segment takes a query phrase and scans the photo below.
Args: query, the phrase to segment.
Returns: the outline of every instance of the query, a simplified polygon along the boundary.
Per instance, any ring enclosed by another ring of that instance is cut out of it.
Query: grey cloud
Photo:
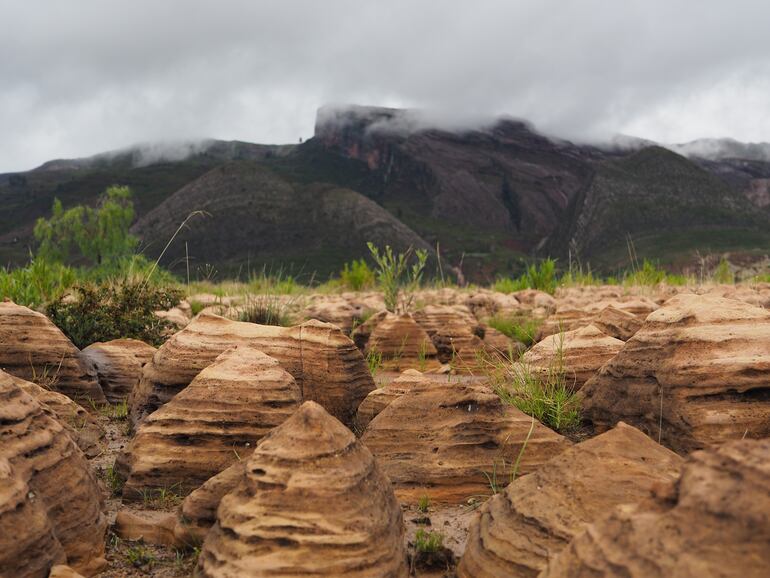
[[[144,142],[219,138],[271,143],[293,142],[311,135],[317,107],[332,102],[421,108],[420,122],[458,128],[504,114],[527,119],[547,133],[579,140],[597,140],[620,132],[663,142],[683,142],[702,137],[729,137],[750,141],[770,140],[770,44],[767,39],[770,5],[754,1],[626,0],[622,2],[554,0],[461,2],[393,1],[198,1],[180,0],[119,2],[42,0],[37,2],[0,2],[4,31],[0,39],[0,171],[28,169],[52,158],[82,156]]]

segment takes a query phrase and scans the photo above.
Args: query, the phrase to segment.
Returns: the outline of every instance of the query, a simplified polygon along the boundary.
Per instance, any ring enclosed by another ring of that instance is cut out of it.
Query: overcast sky
[[[620,132],[669,143],[724,135],[747,141],[770,141],[770,3],[762,1],[662,0],[400,1],[126,0],[0,0],[0,172],[29,169],[53,158],[84,156],[141,142],[211,137],[269,143],[293,142],[312,135],[316,108],[325,103],[353,103],[424,108],[453,119],[503,114],[526,118],[545,131],[580,140]]]

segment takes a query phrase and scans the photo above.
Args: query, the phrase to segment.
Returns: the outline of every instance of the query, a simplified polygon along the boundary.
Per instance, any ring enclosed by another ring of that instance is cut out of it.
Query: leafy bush
[[[529,347],[535,343],[538,330],[543,321],[535,318],[525,320],[516,318],[509,318],[496,316],[491,318],[487,321],[487,325],[499,331],[507,336],[520,342]]]
[[[80,255],[96,266],[131,255],[138,243],[138,239],[128,232],[134,217],[134,210],[129,187],[111,186],[105,191],[96,208],[80,205],[65,210],[58,199],[54,200],[51,219],[39,218],[34,227],[34,235],[40,245],[38,254],[51,260],[65,262],[70,259],[73,249],[77,248]]]
[[[77,276],[74,270],[59,263],[52,262],[42,257],[36,257],[25,267],[13,269],[0,268],[0,300],[9,299],[18,304],[34,308],[56,299],[62,295],[76,283]]]
[[[74,286],[74,299],[60,297],[47,305],[46,312],[50,319],[81,349],[92,343],[120,338],[135,338],[154,345],[163,344],[165,332],[173,327],[169,322],[156,316],[154,311],[170,309],[180,302],[181,291],[171,288],[160,288],[135,280],[123,279],[96,284],[88,283]]]
[[[504,293],[510,293],[525,289],[534,289],[546,292],[550,294],[556,293],[557,281],[555,267],[556,263],[555,260],[549,258],[544,260],[538,264],[536,263],[529,265],[525,273],[519,277],[514,279],[508,278],[502,278],[497,280],[493,286],[493,289]]]
[[[372,287],[375,282],[375,275],[364,259],[359,259],[345,264],[340,274],[341,283],[347,288],[354,291],[358,291]]]
[[[386,309],[392,312],[409,312],[413,301],[415,291],[419,288],[428,255],[426,250],[415,250],[411,247],[404,253],[395,254],[388,244],[382,252],[370,241],[368,247],[377,266],[376,276],[384,295]],[[409,263],[412,253],[417,258],[410,268]]]

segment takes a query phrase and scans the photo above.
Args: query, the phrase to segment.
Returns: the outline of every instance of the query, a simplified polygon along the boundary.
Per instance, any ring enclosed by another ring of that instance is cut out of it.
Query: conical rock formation
[[[399,371],[412,368],[422,371],[438,368],[437,351],[430,337],[416,322],[410,314],[399,315],[388,313],[373,329],[366,345],[366,353],[374,352],[381,355],[384,368]]]
[[[662,307],[648,316],[643,326],[581,391],[584,416],[601,431],[622,420],[635,426],[679,453],[684,453],[726,440],[770,436],[770,311],[738,301],[705,295],[682,294],[672,298]]]
[[[613,578],[620,575],[629,578],[697,578],[711,576],[726,578],[766,578],[770,565],[770,439],[733,441],[715,449],[699,451],[690,455],[684,465],[679,482],[657,492],[655,501],[619,507],[581,532],[550,564],[540,576],[544,578]]]
[[[196,575],[205,578],[279,576],[312,576],[378,578],[406,578],[408,572],[403,542],[402,513],[388,481],[365,446],[345,427],[314,402],[306,402],[296,413],[262,440],[246,464],[241,482],[235,490],[224,497],[219,506],[216,523],[209,533],[201,551]]]
[[[141,491],[151,489],[174,488],[176,493],[186,494],[239,459],[245,459],[264,435],[291,415],[301,405],[301,392],[293,377],[273,358],[247,345],[240,345],[224,351],[216,360],[197,375],[190,384],[162,407],[147,417],[138,430],[128,449],[130,470],[123,491],[124,497],[131,499],[139,496]]]
[[[89,574],[103,565],[104,541],[107,520],[103,513],[103,500],[99,486],[84,456],[58,421],[46,413],[42,405],[9,380],[2,380],[0,387],[0,458],[7,461],[20,479],[45,509],[52,531],[66,554],[68,564],[82,573]]]
[[[350,339],[335,326],[317,321],[309,321],[294,327],[266,326],[229,320],[212,314],[200,313],[187,327],[170,338],[158,351],[151,362],[144,367],[142,378],[130,397],[131,418],[135,424],[187,386],[200,371],[212,363],[219,354],[233,345],[244,344],[255,348],[276,359],[294,377],[302,392],[303,399],[317,401],[333,415],[345,423],[351,423],[359,403],[375,386],[363,356]]]
[[[30,309],[10,302],[0,302],[0,369],[23,379],[35,382],[45,381],[50,384],[50,388],[60,392],[79,402],[91,401],[103,404],[106,400],[97,381],[95,372],[80,356],[80,352],[64,334],[45,316]]]
[[[465,552],[458,569],[459,578],[527,577],[536,576],[546,565],[548,560],[560,551],[589,523],[599,518],[616,505],[638,502],[648,497],[655,485],[672,482],[678,478],[682,460],[674,453],[653,441],[640,431],[621,423],[611,431],[576,445],[548,461],[531,474],[517,479],[485,504],[471,526]]]
[[[527,473],[570,446],[570,442],[512,406],[505,404],[488,386],[426,381],[413,386],[383,409],[369,424],[362,437],[363,443],[370,449],[393,484],[400,500],[416,503],[424,494],[436,502],[463,503],[471,497],[489,493],[489,476],[495,472],[502,480],[520,455],[519,474]],[[521,453],[526,439],[526,450]]]
[[[81,355],[93,365],[96,371],[99,383],[106,398],[109,403],[116,404],[125,401],[140,379],[143,366],[151,360],[156,350],[154,347],[136,339],[118,339],[107,342],[100,342],[92,344],[82,350]]]
[[[624,345],[623,341],[606,335],[592,324],[582,328],[552,335],[539,342],[523,355],[523,361],[531,370],[545,374],[563,370],[566,383],[574,391],[579,390],[587,380],[594,376],[599,369],[619,352]]]

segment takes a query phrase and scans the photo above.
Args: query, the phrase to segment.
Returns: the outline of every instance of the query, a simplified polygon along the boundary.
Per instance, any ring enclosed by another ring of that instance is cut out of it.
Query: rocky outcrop
[[[718,576],[726,578],[764,578],[770,565],[770,439],[729,442],[717,449],[694,452],[683,466],[679,482],[660,489],[654,501],[619,507],[581,532],[550,564],[540,576],[544,578],[609,578],[619,576],[631,578],[685,578],[705,576]]]
[[[123,491],[124,499],[138,498],[142,491],[173,488],[176,494],[186,494],[239,459],[246,459],[256,444],[265,434],[288,418],[301,405],[301,392],[293,377],[282,368],[278,361],[247,345],[239,345],[224,351],[216,360],[197,375],[190,384],[143,422],[128,449],[130,470]]]
[[[570,442],[512,406],[501,402],[500,398],[486,386],[459,383],[426,382],[415,384],[381,411],[368,425],[362,438],[394,485],[397,494],[402,501],[415,502],[425,494],[435,502],[462,503],[472,496],[489,493],[489,481],[485,475],[494,472],[502,478],[518,457],[527,439],[526,451],[521,454],[519,474],[527,473],[570,446]]]
[[[216,521],[217,508],[223,497],[235,489],[243,479],[245,466],[245,461],[238,461],[208,480],[184,499],[174,531],[175,536],[180,543],[192,546],[201,544],[210,529]]]
[[[18,476],[7,459],[0,457],[0,576],[11,578],[47,578],[51,567],[66,562],[66,555],[52,529],[45,505],[31,492],[27,483],[22,477]]]
[[[296,413],[262,440],[246,464],[242,478],[236,489],[221,499],[216,523],[207,536],[199,558],[197,575],[207,578],[234,576],[280,576],[379,577],[406,578],[408,571],[403,542],[402,514],[389,483],[369,451],[354,435],[316,403],[306,402]]]
[[[189,384],[201,370],[211,364],[218,355],[233,345],[245,344],[260,350],[277,360],[294,377],[302,392],[303,399],[316,401],[344,423],[350,423],[361,400],[375,387],[363,356],[350,339],[335,326],[317,321],[309,321],[294,327],[267,326],[233,321],[215,315],[200,313],[187,327],[170,338],[158,351],[151,362],[144,367],[142,378],[129,399],[132,420],[136,423],[161,406]]]
[[[0,371],[0,382],[11,383],[19,387],[34,398],[40,403],[47,414],[57,419],[85,455],[90,458],[95,457],[103,451],[105,442],[106,432],[97,419],[65,395],[44,388],[38,385]]]
[[[430,337],[416,322],[411,315],[406,314],[400,315],[389,313],[376,324],[372,331],[366,344],[366,353],[374,352],[382,356],[382,365],[387,369],[398,371],[411,368],[417,369],[421,371],[438,368],[437,351]]]
[[[635,426],[681,454],[731,439],[770,436],[770,311],[741,302],[713,296],[684,294],[670,299],[665,306],[649,315],[643,326],[581,391],[584,418],[589,420],[601,431],[622,420]]]
[[[576,445],[541,465],[535,472],[515,480],[501,493],[494,496],[481,508],[480,513],[471,525],[465,552],[458,569],[459,578],[536,577],[551,558],[567,546],[568,542],[588,524],[598,519],[615,506],[645,500],[656,485],[671,482],[678,478],[682,460],[674,453],[653,441],[640,431],[622,423],[611,431]]]
[[[107,342],[101,342],[92,344],[82,350],[81,355],[91,363],[95,368],[100,386],[108,402],[115,404],[125,401],[140,379],[143,366],[151,360],[155,352],[156,348],[141,341],[133,339],[118,339]]]
[[[643,320],[629,311],[621,309],[611,304],[605,307],[596,315],[592,318],[591,323],[607,335],[625,341],[631,338],[642,326]]]
[[[573,391],[579,390],[604,364],[615,356],[624,345],[622,341],[606,335],[593,325],[589,325],[580,329],[552,335],[539,342],[523,355],[523,361],[530,370],[545,375],[563,371],[565,382]]]
[[[18,377],[41,384],[60,392],[77,401],[84,402],[88,400],[103,404],[106,400],[96,379],[95,372],[81,359],[79,351],[71,342],[47,317],[28,308],[9,302],[0,302],[0,369]]]
[[[103,566],[104,542],[106,519],[103,513],[103,500],[99,486],[84,456],[58,421],[46,413],[41,404],[9,380],[2,380],[0,385],[0,459],[9,464],[21,484],[28,487],[27,497],[33,496],[47,516],[51,531],[62,547],[69,565],[84,574],[91,574]]]
[[[419,371],[412,369],[408,369],[393,381],[378,388],[369,393],[359,406],[354,421],[354,431],[359,434],[362,434],[370,422],[386,407],[393,401],[411,389],[414,385],[425,382],[426,378]]]

